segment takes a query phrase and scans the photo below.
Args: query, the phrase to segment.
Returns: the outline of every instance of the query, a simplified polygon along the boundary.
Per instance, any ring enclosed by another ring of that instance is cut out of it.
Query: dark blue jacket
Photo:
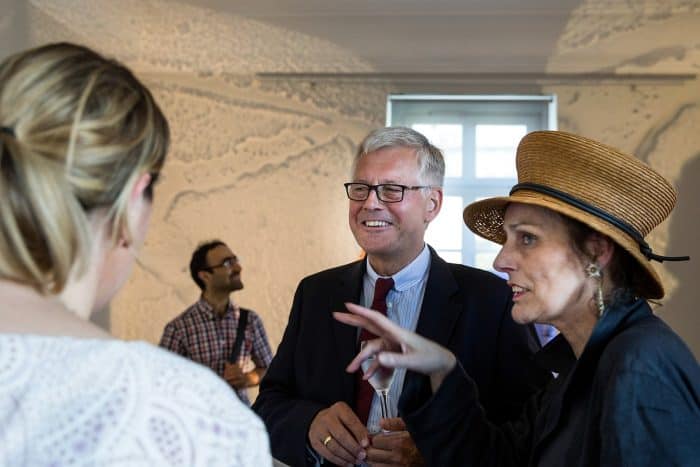
[[[475,465],[482,466],[700,466],[700,366],[682,340],[652,312],[645,300],[638,300],[631,304],[608,309],[596,326],[579,360],[575,360],[569,346],[560,335],[537,355],[555,365],[560,374],[543,392],[531,400],[518,421],[497,427],[486,420],[476,398],[477,391],[470,377],[459,366],[448,376],[434,396],[426,395],[425,378],[411,373],[413,384],[422,385],[422,391],[413,391],[414,397],[401,400],[405,421],[428,465],[437,466]]]

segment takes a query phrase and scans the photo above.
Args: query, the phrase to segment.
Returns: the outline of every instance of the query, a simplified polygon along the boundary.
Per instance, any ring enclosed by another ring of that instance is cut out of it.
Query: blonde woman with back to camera
[[[126,68],[83,47],[65,43],[44,46],[11,56],[0,67],[0,466],[85,465],[271,465],[267,437],[262,424],[212,372],[143,342],[120,342],[87,321],[92,311],[105,307],[127,278],[148,228],[155,180],[161,171],[169,141],[168,124],[149,91]]]
[[[647,300],[663,298],[665,288],[650,261],[684,260],[688,257],[667,257],[654,253],[643,238],[669,215],[677,198],[671,185],[644,163],[609,146],[574,134],[552,131],[526,134],[517,150],[518,183],[508,196],[478,201],[466,207],[463,220],[475,234],[503,245],[493,264],[496,269],[508,275],[513,294],[512,317],[519,323],[544,323],[554,325],[561,333],[535,357],[559,376],[529,402],[518,420],[497,427],[487,422],[478,403],[475,385],[447,349],[398,327],[374,311],[348,303],[349,313],[334,314],[343,323],[365,327],[379,336],[352,361],[348,370],[355,371],[365,357],[375,353],[383,366],[408,368],[422,375],[424,390],[404,399],[401,408],[408,429],[429,465],[528,466],[700,466],[700,366],[682,340],[651,310]]]

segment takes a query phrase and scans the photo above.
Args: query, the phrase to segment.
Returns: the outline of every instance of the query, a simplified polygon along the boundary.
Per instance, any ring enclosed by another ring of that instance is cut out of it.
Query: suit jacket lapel
[[[336,311],[345,311],[344,302],[359,303],[365,269],[365,261],[359,261],[350,265],[350,270],[340,276],[337,290],[329,292],[330,301],[329,306],[329,313]],[[333,334],[333,340],[335,341],[336,357],[344,369],[357,354],[357,328],[338,322],[331,315]],[[355,395],[355,379],[353,374],[345,373],[342,383],[345,401],[354,401]]]
[[[438,257],[434,250],[430,246],[431,261],[429,274],[416,331],[417,333],[446,347],[452,334],[457,320],[462,312],[462,306],[461,301],[451,299],[459,290],[449,266],[445,261]]]
[[[446,347],[454,330],[456,322],[462,312],[462,304],[460,300],[453,300],[454,295],[459,292],[459,287],[455,281],[449,265],[439,257],[430,246],[431,260],[429,273],[416,331],[420,334]],[[365,269],[365,261],[360,261],[351,265],[350,271],[340,276],[338,284],[338,290],[331,294],[331,301],[329,309],[333,311],[340,311],[344,309],[343,302],[359,303]],[[357,353],[357,328],[345,325],[334,320],[333,331],[338,361],[343,365],[347,365]],[[354,375],[347,374],[343,382],[343,390],[347,400],[354,400]]]

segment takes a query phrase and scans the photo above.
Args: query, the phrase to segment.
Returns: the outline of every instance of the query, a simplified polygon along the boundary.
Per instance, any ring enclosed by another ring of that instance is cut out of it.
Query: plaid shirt
[[[224,364],[232,355],[240,313],[239,306],[231,302],[222,317],[217,316],[209,303],[201,299],[166,325],[161,341],[160,346],[210,368],[223,378]],[[248,321],[245,330],[245,336],[237,362],[244,371],[249,372],[256,368],[267,368],[272,360],[272,354],[262,322],[256,313],[249,309]],[[241,400],[250,405],[246,388],[235,390]]]

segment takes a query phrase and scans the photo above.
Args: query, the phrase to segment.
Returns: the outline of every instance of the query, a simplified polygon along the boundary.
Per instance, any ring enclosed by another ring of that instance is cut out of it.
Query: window
[[[387,124],[393,126],[408,126],[424,134],[433,144],[441,149],[445,155],[446,169],[443,206],[441,212],[427,230],[426,241],[437,250],[439,255],[449,262],[461,263],[493,271],[492,264],[499,246],[474,235],[463,225],[462,216],[463,207],[476,200],[488,197],[506,195],[517,180],[515,165],[515,154],[518,142],[526,133],[540,129],[556,129],[556,96],[468,96],[390,95],[388,99]]]

